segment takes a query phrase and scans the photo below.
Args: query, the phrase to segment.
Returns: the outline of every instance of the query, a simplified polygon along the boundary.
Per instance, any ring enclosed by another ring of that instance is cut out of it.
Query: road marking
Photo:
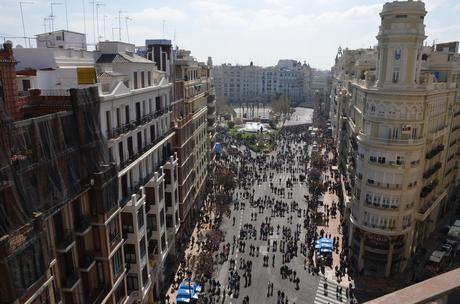
[[[341,286],[336,283],[331,281],[327,281],[327,295],[324,294],[324,283],[325,281],[323,277],[321,277],[320,280],[316,293],[314,304],[340,304],[349,303],[349,299],[347,299],[346,294],[346,288],[342,287],[342,296],[338,298],[337,299],[336,288],[337,286]]]

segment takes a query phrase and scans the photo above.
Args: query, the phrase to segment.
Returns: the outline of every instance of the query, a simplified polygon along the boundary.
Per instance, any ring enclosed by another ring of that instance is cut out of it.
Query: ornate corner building
[[[356,270],[365,274],[387,277],[405,270],[415,252],[438,226],[448,221],[458,205],[460,174],[458,164],[460,160],[460,97],[458,93],[459,83],[460,57],[458,53],[458,42],[424,46],[425,34],[424,18],[427,14],[423,1],[395,1],[384,5],[380,14],[381,22],[377,38],[378,44],[377,49],[339,50],[333,70],[330,115],[346,192],[347,215],[350,223],[348,244],[351,251],[351,261]]]

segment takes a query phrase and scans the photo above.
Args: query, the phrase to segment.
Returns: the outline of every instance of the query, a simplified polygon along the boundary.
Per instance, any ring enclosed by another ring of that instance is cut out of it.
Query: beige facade
[[[345,173],[350,199],[348,206],[350,224],[349,243],[353,264],[359,272],[381,276],[389,276],[405,269],[411,257],[441,222],[446,221],[456,199],[456,192],[460,176],[456,164],[459,160],[458,137],[460,101],[458,97],[458,76],[459,66],[458,43],[440,44],[430,47],[423,47],[425,37],[423,20],[426,14],[423,2],[404,1],[385,4],[380,15],[382,19],[379,33],[377,50],[345,50],[336,60],[330,112],[334,135],[337,140],[342,169]]]

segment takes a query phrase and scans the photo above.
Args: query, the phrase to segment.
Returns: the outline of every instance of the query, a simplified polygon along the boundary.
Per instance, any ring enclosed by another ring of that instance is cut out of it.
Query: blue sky
[[[265,66],[275,64],[278,59],[295,59],[309,63],[314,67],[326,69],[331,67],[338,47],[347,48],[369,47],[375,45],[379,22],[379,13],[384,1],[331,0],[126,0],[100,0],[104,5],[99,6],[99,34],[103,36],[103,20],[106,15],[106,39],[112,39],[112,28],[118,27],[118,11],[122,9],[122,40],[127,41],[125,17],[132,18],[128,22],[130,42],[142,46],[147,38],[163,38],[163,23],[165,38],[174,39],[180,47],[192,50],[192,54],[200,61],[206,61],[207,56],[212,56],[215,63],[229,62],[235,64],[247,64],[253,60],[255,64]],[[460,40],[460,0],[426,0],[428,14],[425,20],[427,36],[426,43]],[[44,31],[43,19],[50,14],[50,0],[21,0],[34,2],[31,4],[23,4],[26,32],[29,37]],[[19,0],[0,0],[2,7],[0,11],[0,35],[15,36],[23,36],[19,5]],[[83,32],[83,1],[86,9],[86,29],[89,44],[93,42],[93,31],[92,4],[87,0],[67,0],[67,7],[70,30]],[[66,0],[52,0],[63,4],[54,6],[55,20],[55,29],[66,28],[65,5]],[[15,44],[24,42],[20,39],[11,39]],[[117,39],[119,30],[114,30]]]

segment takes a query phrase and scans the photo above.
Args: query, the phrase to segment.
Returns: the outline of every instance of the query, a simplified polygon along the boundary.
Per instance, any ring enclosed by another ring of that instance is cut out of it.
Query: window
[[[129,105],[126,105],[125,108],[125,124],[128,124],[130,121],[130,112]]]
[[[119,236],[118,225],[118,217],[116,217],[110,221],[108,225],[109,231],[109,236],[110,242],[112,242]]]
[[[370,156],[369,160],[372,162],[376,162],[377,161],[377,157],[373,156]]]
[[[165,222],[164,217],[165,213],[164,215],[164,209],[161,209],[160,214],[160,227],[163,227],[164,225],[164,220]]]
[[[132,244],[125,244],[124,247],[125,258],[125,262],[128,263],[132,264],[136,263],[136,255],[135,246]]]
[[[172,194],[169,192],[165,192],[165,203],[167,208],[172,207]]]
[[[156,215],[154,214],[148,214],[147,217],[147,228],[152,230],[153,231],[157,231],[157,222]]]
[[[166,216],[166,227],[169,228],[173,228],[173,219],[172,215],[168,214]]]
[[[23,80],[22,81],[23,91],[28,91],[31,87],[30,81],[29,79],[25,79]]]
[[[118,277],[117,276],[122,269],[121,248],[113,255],[112,260],[112,269],[113,273],[112,273],[114,277]]]
[[[400,60],[401,56],[401,50],[400,48],[396,48],[394,54],[395,60]]]
[[[135,72],[134,71],[133,76],[134,89],[138,89],[138,85],[137,72]]]
[[[142,259],[145,256],[146,252],[146,246],[145,237],[143,237],[140,242],[139,244],[140,248],[140,255]]]
[[[393,71],[393,77],[392,81],[393,83],[397,83],[399,80],[399,71]]]
[[[133,219],[131,214],[129,213],[122,213],[122,230],[124,234],[128,233],[132,233],[134,232],[133,227]]]
[[[165,180],[165,184],[167,185],[171,184],[171,170],[169,169],[164,169]]]
[[[151,71],[148,71],[147,74],[147,78],[148,86],[149,86],[153,85],[151,83]]]
[[[117,304],[122,302],[122,301],[125,297],[125,293],[124,282],[123,284],[119,284],[119,285],[115,293],[115,299]]]
[[[145,78],[144,71],[142,71],[141,74],[141,87],[144,88],[145,86]]]
[[[128,274],[127,277],[127,284],[128,292],[131,293],[132,291],[136,291],[139,289],[138,282],[138,278],[136,274]]]
[[[143,227],[144,223],[144,213],[143,208],[140,208],[138,212],[137,213],[138,225],[138,229],[141,229]]]
[[[379,156],[378,159],[378,163],[383,164],[385,164],[386,160],[386,158],[384,157]]]
[[[98,282],[100,283],[104,283],[104,274],[103,265],[101,261],[97,261],[97,268]]]
[[[161,237],[161,251],[164,251],[166,249],[166,245],[165,234],[164,232]]]
[[[147,266],[144,266],[142,270],[142,274],[143,286],[146,286],[148,282],[148,277]]]

